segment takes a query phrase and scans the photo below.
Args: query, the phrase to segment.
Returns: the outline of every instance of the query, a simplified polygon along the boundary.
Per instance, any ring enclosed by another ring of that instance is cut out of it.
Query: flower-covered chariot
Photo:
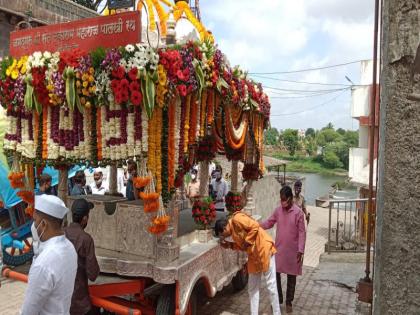
[[[102,272],[128,277],[133,280],[113,284],[118,295],[136,295],[136,300],[118,303],[122,298],[107,300],[100,285],[91,286],[92,302],[115,312],[120,307],[141,310],[153,309],[157,314],[193,314],[198,285],[204,285],[210,297],[232,281],[237,290],[246,286],[245,254],[222,250],[209,231],[217,215],[207,193],[208,163],[218,154],[225,154],[232,162],[234,170],[240,160],[251,170],[248,180],[256,180],[263,172],[263,132],[269,121],[270,103],[261,85],[247,78],[247,74],[236,67],[232,68],[226,58],[214,43],[212,35],[196,20],[189,17],[199,32],[198,41],[186,41],[168,45],[175,40],[175,20],[188,17],[190,11],[185,1],[177,1],[172,5],[175,12],[161,17],[160,29],[165,31],[166,42],[153,49],[149,42],[130,43],[120,47],[51,51],[35,51],[28,55],[10,57],[1,60],[0,79],[0,102],[7,112],[8,124],[4,142],[4,151],[21,163],[41,168],[49,164],[60,170],[59,194],[70,206],[74,199],[67,196],[67,171],[72,165],[111,166],[110,191],[116,192],[116,167],[131,159],[137,162],[138,175],[133,181],[140,191],[138,200],[130,201],[113,195],[88,197],[94,204],[87,230],[95,239],[96,251]],[[200,163],[201,197],[191,210],[180,211],[179,191],[183,189],[184,176],[196,163]],[[240,211],[237,178],[232,180],[232,211]],[[145,298],[146,291],[153,297],[158,292],[156,299]],[[119,21],[129,12],[114,16]],[[195,231],[194,221],[202,228]]]

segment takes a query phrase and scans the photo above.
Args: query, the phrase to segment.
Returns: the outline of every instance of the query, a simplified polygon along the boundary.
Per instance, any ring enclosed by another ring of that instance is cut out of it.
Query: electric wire
[[[312,107],[301,111],[289,113],[275,114],[270,114],[270,117],[289,116],[295,115],[307,112],[323,106],[333,102],[334,101],[342,95],[343,95],[345,91],[342,91],[341,93],[335,96],[334,97],[327,101]]]
[[[304,72],[320,70],[334,68],[353,64],[361,62],[367,60],[365,59],[359,59],[361,60],[356,60],[349,62],[320,67],[309,68],[296,70],[286,71],[266,72],[250,72],[247,74],[252,75],[264,75],[283,74],[287,74]]]

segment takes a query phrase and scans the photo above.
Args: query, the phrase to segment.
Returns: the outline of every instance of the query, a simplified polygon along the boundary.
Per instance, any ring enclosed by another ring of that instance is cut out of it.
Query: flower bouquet
[[[243,180],[247,181],[248,180],[257,180],[259,179],[261,174],[260,173],[258,166],[259,165],[253,164],[245,164],[243,169],[242,172]]]
[[[205,198],[196,200],[193,205],[192,210],[192,216],[196,224],[200,226],[203,230],[206,230],[215,219],[216,217],[216,213],[215,206],[213,201],[211,197],[207,197]]]
[[[197,161],[209,161],[214,160],[217,149],[215,140],[213,136],[208,135],[203,138],[199,143],[196,158],[197,156]]]
[[[234,212],[240,211],[242,208],[241,194],[239,193],[235,193],[231,191],[229,191],[225,198],[225,199],[226,208],[229,212],[231,216]]]

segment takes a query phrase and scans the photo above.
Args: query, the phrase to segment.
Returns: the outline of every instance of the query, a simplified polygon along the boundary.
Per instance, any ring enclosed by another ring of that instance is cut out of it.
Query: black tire
[[[244,289],[247,286],[248,282],[249,275],[248,274],[246,265],[244,265],[244,267],[240,270],[237,273],[232,280],[232,285],[235,291],[240,291]]]
[[[198,315],[197,309],[198,307],[198,294],[196,289],[194,289],[191,294],[189,299],[189,303],[188,307],[189,307],[191,311],[189,314],[190,315]]]
[[[5,249],[2,250],[3,258],[3,264],[9,266],[13,266],[13,267],[25,264],[26,262],[31,260],[33,256],[33,251],[32,246],[30,250],[30,251],[26,253],[22,253],[21,255],[15,255],[13,256],[8,253]]]
[[[156,315],[171,315],[175,314],[175,287],[173,286],[168,285],[163,288],[157,300],[156,313]]]

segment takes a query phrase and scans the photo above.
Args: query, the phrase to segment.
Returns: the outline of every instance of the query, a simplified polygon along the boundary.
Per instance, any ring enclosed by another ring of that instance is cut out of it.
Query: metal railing
[[[368,198],[361,199],[354,199],[332,200],[329,201],[329,214],[328,237],[328,242],[326,245],[327,253],[339,251],[361,252],[365,251],[368,222]]]

